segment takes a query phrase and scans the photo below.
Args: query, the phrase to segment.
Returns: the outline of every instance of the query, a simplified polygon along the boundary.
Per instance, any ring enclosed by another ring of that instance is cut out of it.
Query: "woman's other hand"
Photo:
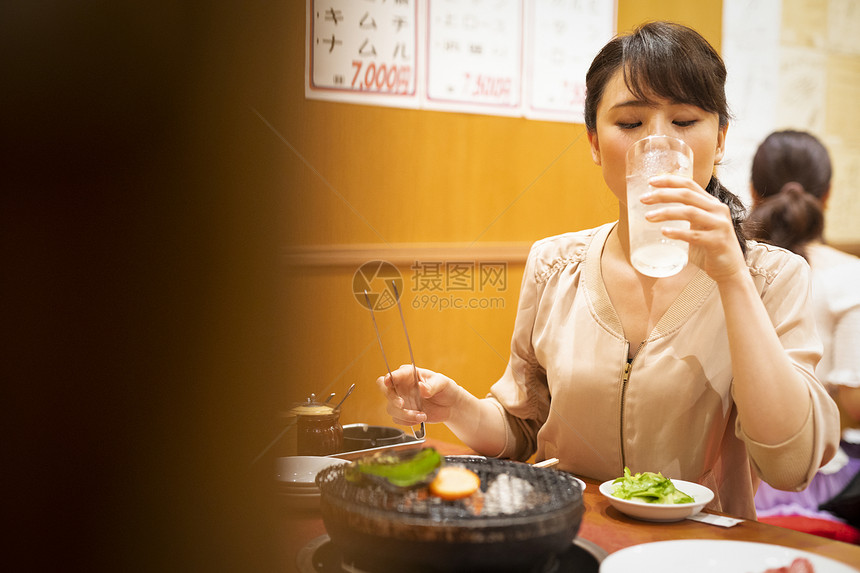
[[[443,375],[424,368],[416,368],[419,380],[416,388],[414,369],[410,363],[401,366],[389,375],[380,376],[376,383],[387,399],[387,411],[395,423],[407,426],[417,425],[422,422],[437,423],[448,421],[463,390],[451,379]]]

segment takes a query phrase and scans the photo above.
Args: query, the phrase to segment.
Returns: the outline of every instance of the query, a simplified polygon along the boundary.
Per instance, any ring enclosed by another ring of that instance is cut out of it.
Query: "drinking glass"
[[[658,278],[672,276],[684,268],[688,261],[689,244],[684,241],[666,238],[662,233],[662,228],[668,227],[689,229],[689,221],[672,221],[650,222],[645,219],[645,213],[677,203],[664,203],[648,205],[642,204],[639,197],[652,189],[648,182],[651,177],[664,174],[676,174],[692,178],[693,152],[683,140],[664,135],[652,135],[635,142],[627,151],[627,201],[631,263],[636,270],[645,275]]]

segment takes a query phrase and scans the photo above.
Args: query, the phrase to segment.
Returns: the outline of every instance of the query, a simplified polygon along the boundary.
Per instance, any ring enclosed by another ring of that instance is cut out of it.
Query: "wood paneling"
[[[703,0],[692,2],[685,0],[618,0],[618,31],[623,32],[629,30],[643,22],[657,20],[671,20],[694,28],[700,33],[719,51],[721,47],[722,29],[722,0]]]
[[[382,245],[370,244],[320,245],[288,248],[283,251],[283,261],[286,265],[304,267],[349,267],[356,269],[367,261],[384,260],[397,266],[410,265],[417,261],[457,261],[468,260],[491,261],[518,264],[523,264],[528,254],[530,243],[486,243],[464,244],[446,242],[442,243],[402,243]]]

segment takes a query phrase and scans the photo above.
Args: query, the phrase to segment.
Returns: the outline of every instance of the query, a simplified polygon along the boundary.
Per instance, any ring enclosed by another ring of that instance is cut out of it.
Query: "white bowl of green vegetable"
[[[659,473],[645,472],[632,474],[625,467],[625,475],[601,484],[599,490],[608,500],[613,507],[631,517],[642,520],[656,522],[670,522],[679,521],[698,513],[714,499],[714,493],[708,488],[699,484],[682,480],[665,478]]]

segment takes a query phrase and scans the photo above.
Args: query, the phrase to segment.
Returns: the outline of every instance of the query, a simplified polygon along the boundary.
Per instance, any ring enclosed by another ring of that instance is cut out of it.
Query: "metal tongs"
[[[415,385],[413,390],[409,396],[404,396],[404,404],[408,409],[423,410],[422,401],[419,388],[419,376],[415,364],[414,357],[400,301],[400,297],[397,289],[395,281],[391,280],[391,284],[394,291],[395,297],[408,347],[414,378]],[[368,308],[370,311],[374,328],[380,349],[390,378],[393,380],[393,375],[390,368],[383,346],[370,299],[366,289],[365,288],[364,293]],[[425,438],[425,423],[421,422],[417,433],[413,425],[411,429],[415,438],[419,440]]]

